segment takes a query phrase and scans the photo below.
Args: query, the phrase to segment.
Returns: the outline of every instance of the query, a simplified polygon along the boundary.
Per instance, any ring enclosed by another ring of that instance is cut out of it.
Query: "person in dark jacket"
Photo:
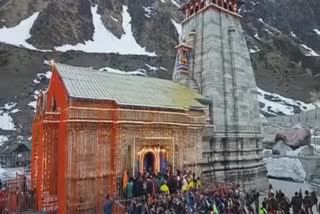
[[[305,191],[305,196],[303,200],[303,204],[305,208],[306,213],[309,214],[313,214],[312,210],[313,202],[312,197],[310,196],[308,191]]]
[[[272,214],[276,214],[276,213],[279,209],[277,200],[275,198],[273,192],[272,194],[271,192],[270,197],[268,201],[268,213]]]
[[[154,191],[155,186],[153,181],[150,176],[149,176],[146,182],[146,194],[149,195],[154,195],[155,193],[155,189]]]
[[[168,181],[168,185],[170,193],[171,194],[175,194],[177,191],[177,181],[176,177],[172,176],[171,175]]]
[[[298,214],[302,208],[303,201],[300,196],[298,192],[297,193],[296,191],[295,196],[293,196],[291,200],[291,204],[293,208],[293,214]]]
[[[317,210],[318,206],[318,199],[316,194],[314,190],[313,192],[312,190],[311,195],[313,202],[313,207],[315,204]]]
[[[280,197],[279,201],[281,210],[286,214],[290,214],[290,210],[291,206],[289,199],[282,193],[280,196]]]
[[[143,180],[139,173],[137,177],[134,181],[133,186],[133,191],[134,197],[141,197],[143,194]]]

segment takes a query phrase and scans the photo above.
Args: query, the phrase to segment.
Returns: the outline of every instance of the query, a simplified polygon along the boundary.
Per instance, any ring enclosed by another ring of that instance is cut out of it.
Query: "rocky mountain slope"
[[[88,67],[101,68],[110,72],[134,71],[133,74],[141,74],[149,76],[170,79],[174,65],[175,53],[174,47],[178,42],[181,27],[178,23],[182,20],[182,14],[177,10],[181,0],[45,0],[0,0],[0,143],[30,138],[31,124],[36,96],[39,90],[47,87],[50,74],[47,60],[54,59],[59,62]],[[243,24],[255,72],[257,83],[259,87],[261,113],[265,116],[271,116],[298,113],[314,107],[302,102],[310,102],[310,93],[320,91],[320,16],[320,2],[316,0],[284,0],[280,1],[266,0],[243,0],[239,12],[243,17]]]

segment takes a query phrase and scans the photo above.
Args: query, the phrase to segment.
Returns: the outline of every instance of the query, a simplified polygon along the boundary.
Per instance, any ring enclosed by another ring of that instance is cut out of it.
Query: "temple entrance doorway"
[[[153,173],[155,169],[154,167],[155,165],[155,158],[153,153],[151,152],[147,152],[144,156],[143,163],[143,167],[144,171],[146,171],[150,173]]]

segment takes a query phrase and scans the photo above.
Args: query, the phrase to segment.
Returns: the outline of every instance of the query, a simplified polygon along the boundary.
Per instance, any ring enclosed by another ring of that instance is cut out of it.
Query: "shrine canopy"
[[[117,74],[103,71],[99,71],[87,68],[71,66],[58,63],[54,63],[53,71],[57,71],[60,76],[69,98],[96,100],[110,100],[115,101],[118,105],[129,106],[151,107],[173,109],[205,109],[206,105],[205,102],[206,98],[192,90],[186,87],[168,80],[156,78]]]

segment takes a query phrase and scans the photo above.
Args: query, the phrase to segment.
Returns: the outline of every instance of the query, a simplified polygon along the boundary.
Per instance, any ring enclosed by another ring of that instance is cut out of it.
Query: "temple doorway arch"
[[[156,160],[155,155],[151,152],[147,152],[144,154],[143,161],[143,170],[148,172],[151,173],[155,171],[155,164]]]

